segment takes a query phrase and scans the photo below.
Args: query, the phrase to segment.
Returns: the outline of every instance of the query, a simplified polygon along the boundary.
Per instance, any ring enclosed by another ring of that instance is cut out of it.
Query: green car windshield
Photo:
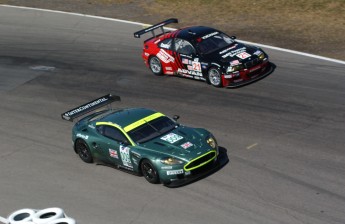
[[[147,122],[140,126],[128,132],[128,134],[134,142],[141,143],[143,143],[157,137],[166,133],[170,131],[176,127],[176,123],[172,120],[165,116],[163,116],[158,118],[151,121]]]

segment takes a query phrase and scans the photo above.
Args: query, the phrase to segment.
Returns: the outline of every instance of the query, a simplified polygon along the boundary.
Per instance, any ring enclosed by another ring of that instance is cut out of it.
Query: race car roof
[[[144,108],[130,108],[128,109],[123,109],[115,111],[111,113],[97,121],[98,122],[111,122],[116,124],[122,127],[123,128],[128,126],[144,118],[149,117],[149,116],[157,113],[156,111]]]
[[[187,40],[194,40],[198,38],[200,38],[208,34],[214,33],[215,32],[219,32],[219,31],[215,29],[210,27],[200,26],[191,26],[193,27],[188,27],[175,31],[177,33],[176,37],[179,38]]]

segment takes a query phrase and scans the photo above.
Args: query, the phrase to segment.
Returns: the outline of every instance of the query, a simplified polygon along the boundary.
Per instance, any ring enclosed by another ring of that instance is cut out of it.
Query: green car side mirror
[[[174,121],[176,121],[181,117],[178,115],[174,115],[173,118]]]

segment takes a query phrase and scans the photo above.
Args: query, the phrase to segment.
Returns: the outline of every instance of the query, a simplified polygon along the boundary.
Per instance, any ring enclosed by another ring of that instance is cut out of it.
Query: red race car
[[[246,45],[242,43],[237,42],[235,36],[230,36],[220,31],[213,28],[201,26],[194,26],[165,32],[163,26],[172,23],[178,23],[178,19],[172,18],[134,33],[134,37],[138,38],[145,33],[151,32],[154,36],[144,41],[142,57],[145,63],[155,75],[176,75],[198,80],[202,80],[217,87],[236,87],[245,85],[268,75],[274,70],[274,66],[269,62],[267,54],[261,49],[255,46]],[[157,29],[162,31],[158,34],[154,34]]]

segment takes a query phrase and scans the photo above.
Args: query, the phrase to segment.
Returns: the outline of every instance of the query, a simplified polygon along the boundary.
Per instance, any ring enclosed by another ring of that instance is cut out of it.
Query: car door
[[[97,126],[97,131],[105,137],[105,141],[99,143],[107,159],[111,164],[121,166],[128,169],[132,170],[133,166],[130,153],[131,149],[130,143],[126,136],[116,127],[109,125],[101,125]]]
[[[183,39],[178,38],[174,38],[174,50],[175,58],[177,59],[176,63],[177,63],[179,67],[177,71],[178,74],[183,76],[185,77],[197,79],[202,79],[202,73],[200,60],[193,45],[188,41]]]

